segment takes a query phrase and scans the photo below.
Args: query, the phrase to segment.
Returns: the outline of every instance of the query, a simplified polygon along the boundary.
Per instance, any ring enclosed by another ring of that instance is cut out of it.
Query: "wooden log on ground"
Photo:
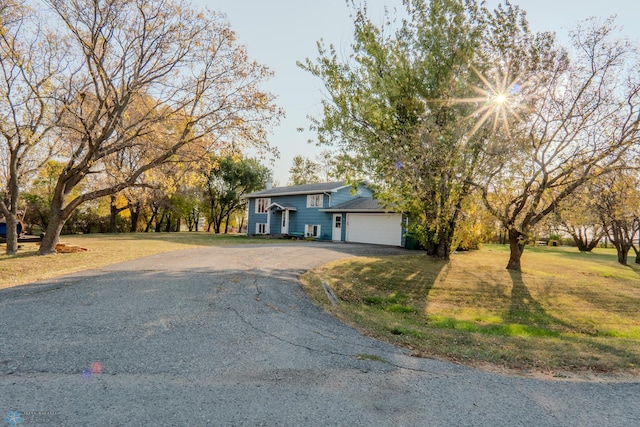
[[[83,252],[87,251],[87,249],[76,245],[70,245],[66,243],[58,243],[56,246],[56,252],[59,253],[74,253]]]

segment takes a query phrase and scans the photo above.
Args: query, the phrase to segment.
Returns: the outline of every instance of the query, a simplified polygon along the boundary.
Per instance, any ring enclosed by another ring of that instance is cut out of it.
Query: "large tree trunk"
[[[215,204],[213,200],[213,198],[210,194],[209,214],[208,218],[208,225],[207,230],[209,233],[212,229],[212,225],[213,225],[213,229],[215,232]]]
[[[56,246],[59,240],[59,237],[66,222],[74,211],[72,209],[66,212],[63,208],[64,200],[63,192],[59,190],[64,184],[59,181],[51,203],[49,215],[49,222],[39,249],[38,254],[41,255],[56,254]]]
[[[153,212],[150,218],[146,223],[145,228],[145,233],[148,233],[151,229],[151,227],[154,221],[156,214],[157,213]]]
[[[17,160],[14,152],[11,152],[11,157],[9,162],[11,173],[8,181],[7,192],[3,196],[3,200],[1,200],[0,213],[5,217],[6,225],[6,255],[12,255],[17,253],[18,245],[17,240],[18,236],[17,229],[18,222],[17,215],[17,202],[19,194]]]
[[[214,231],[217,235],[218,234],[220,233],[221,225],[222,220],[216,215],[214,218]]]
[[[445,236],[441,234],[436,242],[429,242],[424,245],[427,255],[446,261],[450,260],[450,251],[452,240],[448,240]]]
[[[456,211],[448,221],[446,221],[446,225],[440,228],[437,233],[437,242],[433,244],[431,249],[432,253],[430,255],[442,260],[449,261],[454,237],[454,231],[456,226],[459,210],[459,206],[457,206]]]
[[[5,253],[8,255],[12,255],[17,253],[18,246],[17,239],[18,238],[17,227],[18,222],[14,214],[10,213],[7,216],[5,213],[6,227],[6,249]]]
[[[593,248],[588,246],[584,241],[577,239],[573,236],[574,242],[580,252],[591,252]]]
[[[590,252],[596,247],[603,236],[603,232],[596,233],[594,229],[594,234],[590,241],[589,239],[587,230],[580,229],[576,229],[572,227],[572,228],[568,230],[569,233],[572,237],[577,247],[580,252]]]
[[[18,235],[16,231],[17,223],[17,208],[19,193],[19,167],[20,161],[17,149],[10,149],[8,163],[2,165],[8,167],[9,174],[6,188],[0,187],[0,195],[2,198],[0,201],[0,212],[5,218],[6,233],[5,237],[6,241],[6,255],[12,255],[17,253],[18,245],[17,241]],[[9,147],[12,147],[10,142]]]
[[[628,265],[628,254],[629,248],[621,248],[621,250],[618,250],[618,262],[623,265]]]
[[[614,241],[615,248],[616,246],[618,262],[623,265],[628,265],[628,253],[631,248],[631,245],[627,244],[621,244],[616,241],[615,243]]]
[[[590,252],[591,250],[586,242],[580,238],[574,235],[572,235],[575,244],[580,252]]]
[[[156,219],[159,212],[159,208],[154,202],[151,207],[151,211],[152,213],[150,218],[147,223],[145,228],[145,232],[149,232],[154,221]],[[155,231],[158,232],[157,226],[156,224]]]
[[[613,220],[609,227],[608,232],[609,237],[617,252],[618,262],[623,265],[628,265],[628,253],[632,246],[632,239],[629,238],[624,224]],[[630,234],[633,236],[634,232]]]
[[[117,222],[117,218],[120,211],[117,207],[116,200],[116,196],[111,194],[110,199],[110,232],[113,233],[118,233]]]
[[[225,225],[224,234],[228,234],[228,231],[230,219],[230,213],[226,215],[225,221]]]
[[[49,218],[49,223],[39,249],[38,254],[41,255],[56,254],[56,246],[59,240],[59,237],[62,230],[67,219],[63,216],[63,212],[52,204],[51,210]]]
[[[508,264],[506,268],[509,270],[521,272],[521,259],[524,249],[526,242],[526,235],[517,230],[511,227],[508,231],[509,242],[510,246],[510,256]]]
[[[134,233],[138,231],[138,224],[141,212],[141,204],[142,203],[138,202],[134,204],[129,206],[130,214],[131,214],[131,218],[130,233]]]
[[[133,212],[131,209],[131,204],[123,207],[119,208],[117,206],[116,194],[110,196],[110,232],[114,234],[119,232],[118,227],[117,221],[119,213],[125,210],[131,210],[133,218]]]
[[[195,231],[194,230],[194,223],[193,218],[190,213],[188,216],[187,214],[186,220],[185,218],[187,228],[189,232]]]
[[[438,243],[435,256],[440,259],[445,260],[450,260],[451,246],[452,242],[451,239],[447,239],[446,236],[442,236]]]

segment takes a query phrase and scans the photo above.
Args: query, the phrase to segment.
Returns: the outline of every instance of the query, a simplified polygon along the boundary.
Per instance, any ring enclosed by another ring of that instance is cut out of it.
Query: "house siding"
[[[248,226],[247,230],[248,234],[256,234],[257,232],[256,228],[258,223],[268,223],[269,218],[269,213],[256,213],[256,207],[257,199],[249,199],[248,208]]]
[[[297,210],[289,210],[289,220],[288,233],[305,235],[305,225],[320,225],[319,240],[333,240],[333,219],[335,212],[324,212],[320,210],[334,207],[359,197],[368,198],[373,197],[373,190],[361,185],[355,190],[349,185],[334,192],[328,191],[321,193],[317,191],[301,194],[264,195],[263,198],[270,198],[270,204],[276,203]],[[248,234],[256,234],[257,224],[268,223],[267,233],[277,235],[282,233],[282,216],[284,212],[277,207],[270,209],[268,213],[260,214],[255,212],[257,200],[262,197],[259,192],[249,198],[248,209]],[[308,194],[322,194],[322,207],[307,207],[307,198]],[[346,241],[347,225],[347,213],[342,211],[341,241]],[[402,244],[404,245],[406,237],[402,236]]]
[[[320,212],[321,207],[313,208],[307,208],[307,195],[295,195],[293,196],[281,196],[272,198],[272,201],[295,207],[297,211],[290,211],[289,222],[289,233],[305,233],[305,224],[317,225],[321,225],[321,234],[319,238],[323,240],[327,239],[331,240],[331,216],[324,212]],[[272,234],[281,234],[282,212],[276,209],[271,209],[271,225],[270,229]],[[323,194],[323,207],[327,207],[329,202],[329,197]]]
[[[354,193],[353,191],[353,187],[349,186],[341,189],[336,192],[331,194],[331,206],[328,205],[324,208],[335,206],[353,199],[356,197],[373,197],[373,191],[366,187],[360,185]]]
[[[341,189],[336,192],[331,194],[331,206],[327,205],[326,207],[331,207],[339,205],[353,199],[356,197],[373,197],[373,191],[365,186],[359,185],[355,191],[352,186],[349,186]],[[340,241],[346,241],[346,213],[341,213],[342,221],[341,236]],[[332,239],[333,220],[334,213],[328,213],[330,217],[329,220],[330,222],[328,232],[328,240]]]

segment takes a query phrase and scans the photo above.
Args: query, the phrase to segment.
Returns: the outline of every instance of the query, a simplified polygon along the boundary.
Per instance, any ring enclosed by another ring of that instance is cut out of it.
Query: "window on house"
[[[305,227],[305,237],[310,237],[319,238],[321,233],[320,231],[322,226],[318,225],[314,225],[306,224]]]
[[[257,223],[256,226],[256,234],[267,234],[267,224],[265,223]]]
[[[315,195],[308,195],[307,198],[307,206],[308,208],[317,207],[323,207],[323,195],[321,194],[317,194]]]
[[[260,198],[256,199],[255,209],[255,213],[262,214],[267,213],[267,207],[269,206],[270,202],[270,198]]]

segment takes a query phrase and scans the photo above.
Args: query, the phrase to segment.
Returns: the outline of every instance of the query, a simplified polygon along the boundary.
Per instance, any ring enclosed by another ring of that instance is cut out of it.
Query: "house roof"
[[[311,194],[319,194],[327,192],[336,192],[341,189],[350,186],[342,181],[337,182],[321,183],[300,185],[296,186],[282,187],[273,188],[268,190],[263,190],[246,195],[245,198],[271,197],[276,196]]]
[[[359,197],[348,201],[332,207],[318,210],[325,212],[393,212],[393,209],[386,209],[378,200],[367,197]]]

